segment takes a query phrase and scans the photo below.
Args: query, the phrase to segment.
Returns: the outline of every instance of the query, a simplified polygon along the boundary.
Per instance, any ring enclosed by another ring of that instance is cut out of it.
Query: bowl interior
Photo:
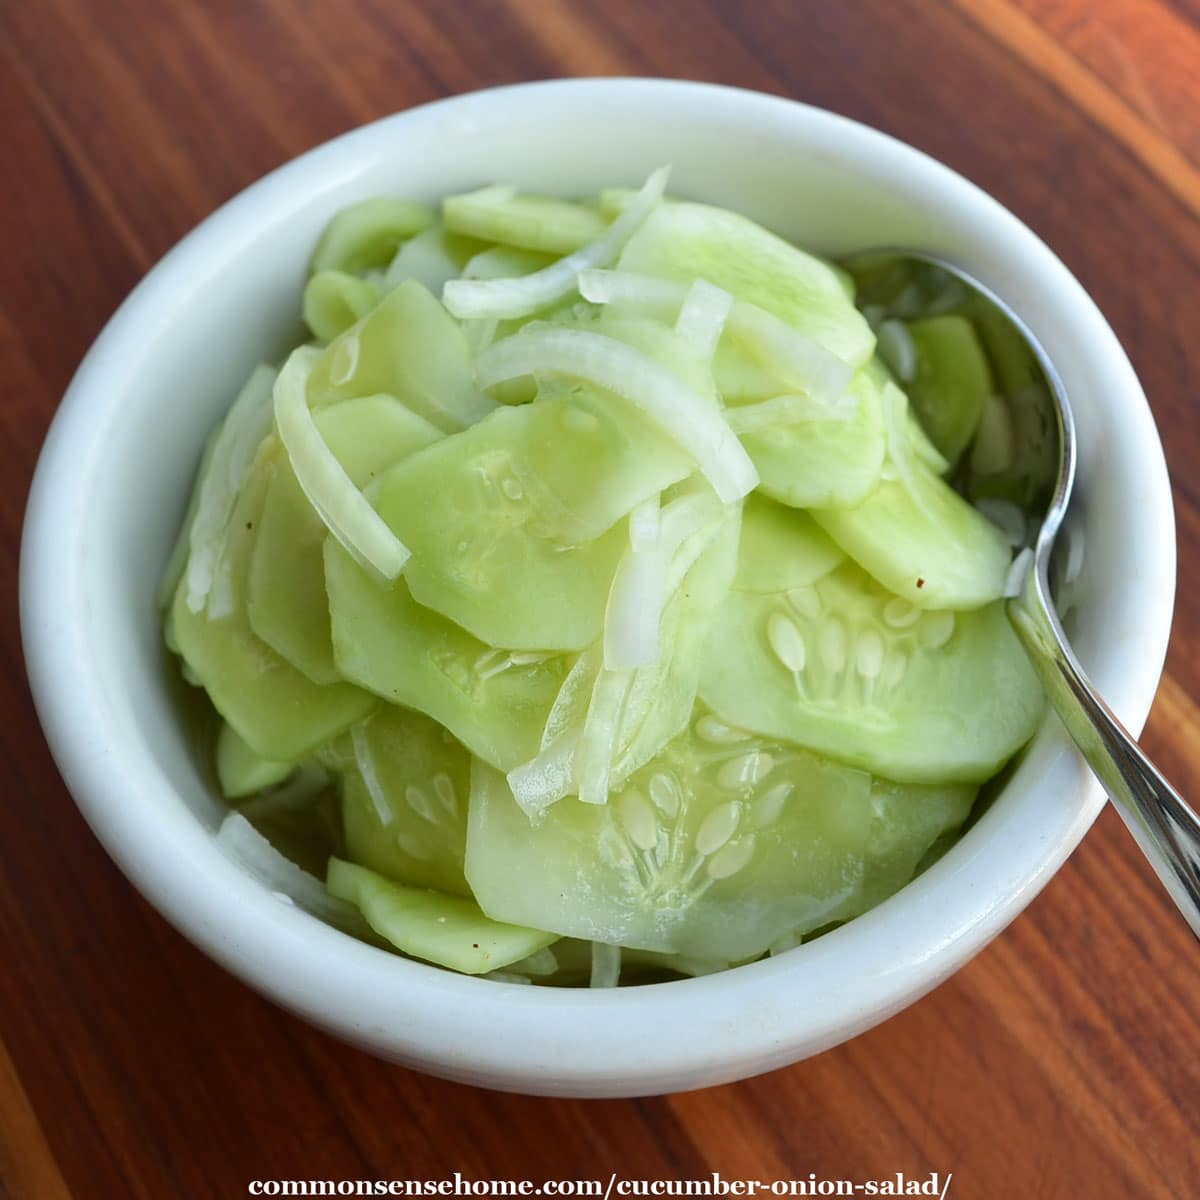
[[[838,117],[776,99],[699,85],[597,80],[506,88],[425,107],[356,131],[286,166],[225,206],[167,256],[124,304],[83,364],[49,437],[33,492],[23,553],[23,622],[31,677],[52,748],[90,823],[139,888],[197,943],[278,1001],[380,1052],[448,1075],[509,1087],[586,1093],[667,1090],[752,1073],[827,1046],[895,1011],[952,971],[1021,909],[1076,843],[1096,813],[1101,797],[1051,720],[997,802],[944,860],[882,908],[807,948],[720,976],[596,999],[464,980],[363,947],[282,906],[225,862],[206,837],[221,815],[176,713],[154,603],[155,585],[179,525],[204,438],[256,361],[276,358],[295,334],[306,261],[323,223],[346,203],[387,192],[430,198],[498,179],[566,195],[639,182],[657,164],[672,163],[671,191],[738,209],[804,245],[831,255],[883,244],[920,247],[957,260],[1020,311],[1059,367],[1077,411],[1081,454],[1077,501],[1087,551],[1073,638],[1080,657],[1119,715],[1136,730],[1146,717],[1165,651],[1174,576],[1173,524],[1161,452],[1141,391],[1112,333],[1072,277],[1026,228],[963,180],[909,148]],[[483,1055],[469,1049],[471,1022],[503,992],[501,1039]],[[652,1028],[656,1045],[630,1049]]]

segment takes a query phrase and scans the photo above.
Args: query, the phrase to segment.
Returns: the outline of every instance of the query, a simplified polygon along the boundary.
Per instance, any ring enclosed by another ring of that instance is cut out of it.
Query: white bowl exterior
[[[169,700],[153,591],[179,521],[204,437],[254,363],[281,350],[294,330],[306,259],[325,220],[345,204],[384,191],[430,198],[499,178],[566,195],[639,180],[657,164],[673,163],[671,190],[739,209],[805,245],[833,254],[882,243],[924,248],[951,258],[986,282],[1023,315],[1059,367],[1076,410],[1082,454],[1077,503],[1084,515],[1086,570],[1074,644],[1096,683],[1127,726],[1141,730],[1161,672],[1172,612],[1175,560],[1172,506],[1162,451],[1141,389],[1114,335],[1073,276],[1023,224],[964,179],[909,147],[851,121],[781,99],[706,85],[650,80],[580,80],[521,85],[468,95],[406,112],[345,135],[276,171],[219,210],[176,247],[131,294],[83,361],[50,430],[31,493],[22,552],[21,609],[27,663],[42,723],[64,777],[98,837],[144,895],[205,952],[283,1006],[376,1053],[443,1076],[498,1088],[551,1094],[620,1095],[680,1090],[752,1075],[823,1050],[894,1014],[953,972],[1018,914],[1080,841],[1104,798],[1051,717],[1000,799],[943,859],[890,902],[808,946],[719,976],[599,994],[486,983],[410,962],[353,941],[280,902],[223,856],[210,837],[221,811],[202,780]]]

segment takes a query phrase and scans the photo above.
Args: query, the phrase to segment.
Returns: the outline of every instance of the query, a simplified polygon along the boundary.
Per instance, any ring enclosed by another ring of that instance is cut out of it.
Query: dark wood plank
[[[956,1197],[1194,1196],[1200,1134],[1196,948],[1113,812],[1106,813],[1080,850],[1009,932],[929,998],[850,1044],[763,1079],[664,1100],[584,1103],[498,1096],[406,1073],[339,1044],[261,1001],[190,948],[132,892],[86,830],[58,779],[29,709],[12,602],[3,611],[3,761],[10,782],[0,838],[0,1195],[212,1199],[243,1194],[250,1178],[602,1177],[830,1177],[954,1171]],[[1193,307],[1200,290],[1200,24],[1193,0],[958,0],[942,6],[908,0],[796,5],[787,1],[473,0],[433,7],[410,0],[224,0],[166,5],[147,0],[45,0],[0,8],[0,167],[7,253],[0,257],[0,365],[7,387],[0,419],[0,572],[14,597],[23,498],[43,432],[80,356],[135,279],[200,217],[265,171],[324,138],[392,110],[472,87],[555,74],[652,74],[718,80],[820,103],[898,134],[974,178],[1038,230],[1091,290],[1127,347],[1159,418],[1178,496],[1181,602],[1169,667],[1145,741],[1186,794],[1200,795],[1200,619],[1187,599],[1200,589],[1199,389]]]

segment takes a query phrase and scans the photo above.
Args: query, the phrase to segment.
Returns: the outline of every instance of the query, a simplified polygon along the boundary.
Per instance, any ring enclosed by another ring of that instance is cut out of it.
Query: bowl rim
[[[222,855],[193,815],[149,801],[170,783],[153,762],[139,762],[138,804],[113,772],[114,750],[103,724],[104,684],[81,631],[86,598],[71,586],[80,572],[50,547],[66,530],[75,545],[86,525],[88,485],[99,467],[94,433],[106,380],[128,360],[135,329],[165,295],[238,234],[245,238],[275,200],[319,174],[352,170],[360,148],[426,123],[511,103],[600,101],[617,91],[635,94],[650,112],[660,102],[714,105],[744,117],[794,123],[797,131],[819,127],[907,170],[917,169],[985,220],[990,231],[1020,243],[1034,273],[1065,289],[1128,393],[1146,458],[1148,529],[1140,553],[1174,584],[1174,525],[1165,462],[1145,397],[1112,330],[1070,272],[1030,229],[974,184],[912,146],[846,117],[781,97],[711,84],[645,78],[539,80],[462,94],[392,114],[321,144],[265,175],[205,218],[153,267],[118,308],[82,361],[49,430],[30,491],[21,549],[20,596],[22,639],[35,702],[52,752],[80,810],[106,849],[145,897],[200,949],[277,1003],[352,1041],[434,1073],[497,1087],[546,1093],[612,1095],[671,1090],[743,1077],[821,1050],[868,1028],[924,994],[980,949],[1027,905],[1075,847],[1102,807],[1103,796],[1054,726],[1041,730],[1049,769],[1074,798],[1056,833],[1021,863],[989,863],[986,842],[958,846],[901,894],[920,919],[899,919],[891,901],[804,948],[713,976],[601,993],[482,982],[385,953],[340,934],[279,901]],[[1139,664],[1109,701],[1136,733],[1149,711],[1164,660],[1173,606],[1173,585],[1145,610]],[[938,903],[939,891],[955,881],[958,907]],[[844,970],[849,952],[858,954],[854,971]]]

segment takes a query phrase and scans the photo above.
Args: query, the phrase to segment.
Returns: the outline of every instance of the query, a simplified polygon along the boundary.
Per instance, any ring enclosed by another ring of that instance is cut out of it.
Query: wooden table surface
[[[638,74],[690,77],[762,89],[826,106],[901,136],[979,182],[1039,232],[1092,292],[1133,358],[1162,430],[1175,485],[1180,547],[1179,609],[1167,672],[1144,740],[1186,795],[1200,796],[1200,488],[1195,465],[1200,458],[1200,3],[1196,0],[596,0],[208,0],[13,0],[0,6],[0,380],[4,605],[3,760],[10,772],[0,823],[0,1197],[240,1197],[252,1179],[609,1177],[874,1178],[953,1171],[953,1197],[1194,1197],[1200,1193],[1200,954],[1111,811],[1032,907],[984,953],[931,996],[871,1033],[811,1061],[749,1082],[671,1098],[593,1103],[506,1097],[421,1077],[353,1051],[276,1010],[203,958],[141,901],[99,849],[60,782],[33,717],[21,666],[15,607],[18,538],[26,487],[46,425],[80,357],[125,293],[165,250],[206,213],[271,167],[359,122],[457,91],[545,75]]]

